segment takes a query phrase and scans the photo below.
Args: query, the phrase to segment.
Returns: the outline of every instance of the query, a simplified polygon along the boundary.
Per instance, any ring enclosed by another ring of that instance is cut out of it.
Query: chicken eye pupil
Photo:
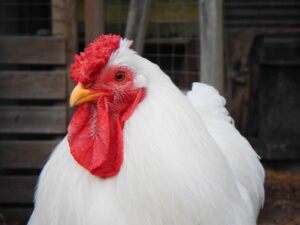
[[[120,71],[116,73],[115,76],[115,80],[119,82],[123,81],[125,78],[125,73],[124,72],[120,72]]]

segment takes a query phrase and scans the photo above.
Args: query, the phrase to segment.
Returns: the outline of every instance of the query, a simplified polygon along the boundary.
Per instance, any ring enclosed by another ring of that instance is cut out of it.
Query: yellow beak
[[[99,91],[95,91],[88,89],[84,88],[84,86],[83,84],[79,82],[75,87],[72,92],[70,98],[70,103],[69,101],[70,107],[71,107],[82,104],[87,102],[91,102],[96,100],[100,95],[104,94],[104,92]]]

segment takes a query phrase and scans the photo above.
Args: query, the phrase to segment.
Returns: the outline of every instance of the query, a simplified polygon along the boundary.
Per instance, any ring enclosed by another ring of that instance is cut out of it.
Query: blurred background
[[[73,60],[74,54],[82,51],[88,43],[103,33],[115,33],[134,40],[134,48],[142,55],[160,66],[183,92],[187,91],[195,81],[206,82],[216,87],[227,100],[227,107],[234,118],[236,127],[245,135],[260,156],[265,167],[268,171],[266,186],[267,195],[265,207],[259,219],[259,224],[300,225],[300,19],[300,0],[125,0],[0,0],[0,224],[26,224],[32,209],[33,191],[40,171],[52,150],[66,133],[67,126],[72,114],[68,107],[68,96],[73,86],[69,79],[69,67]]]

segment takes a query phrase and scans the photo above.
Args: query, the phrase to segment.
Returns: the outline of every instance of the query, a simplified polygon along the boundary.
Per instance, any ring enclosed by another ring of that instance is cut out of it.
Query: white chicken
[[[173,84],[168,76],[158,67],[129,48],[130,42],[115,35],[102,35],[77,56],[71,70],[71,77],[77,85],[71,95],[70,104],[79,106],[70,123],[67,136],[56,148],[41,173],[35,197],[35,208],[28,224],[33,225],[255,225],[258,214],[264,200],[264,171],[256,154],[245,138],[236,130],[228,113],[224,107],[225,101],[212,86],[194,82],[192,90],[185,95]]]

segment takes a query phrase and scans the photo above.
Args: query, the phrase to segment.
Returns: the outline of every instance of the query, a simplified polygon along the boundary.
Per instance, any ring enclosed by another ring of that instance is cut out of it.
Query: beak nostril
[[[85,88],[91,88],[94,84],[94,82],[91,82],[86,85],[85,84]]]
[[[104,92],[100,90],[98,91],[94,91],[87,88],[85,88],[83,84],[79,82],[73,90],[70,97],[70,107],[88,102],[91,102],[96,100],[99,96],[104,94]]]

